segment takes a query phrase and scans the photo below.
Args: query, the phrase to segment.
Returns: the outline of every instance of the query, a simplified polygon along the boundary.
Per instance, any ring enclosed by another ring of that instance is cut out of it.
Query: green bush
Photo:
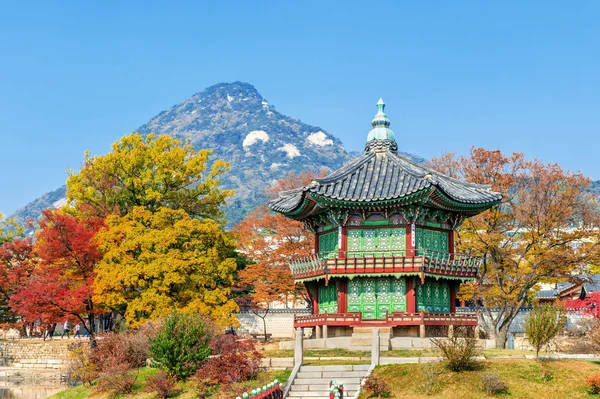
[[[155,366],[165,370],[170,375],[180,380],[186,380],[193,375],[200,366],[212,353],[210,342],[214,334],[214,328],[211,322],[199,314],[172,314],[164,319],[155,336],[151,341],[149,352]]]
[[[542,347],[547,344],[559,334],[566,322],[566,310],[561,307],[556,307],[550,304],[544,304],[544,305],[536,307],[530,312],[528,317],[525,322],[525,332],[528,339],[536,351],[536,357],[539,357],[539,353]]]

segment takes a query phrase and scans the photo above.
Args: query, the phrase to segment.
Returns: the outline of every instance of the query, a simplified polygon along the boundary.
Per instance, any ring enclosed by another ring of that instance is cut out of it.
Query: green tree
[[[116,214],[124,216],[135,207],[144,207],[154,212],[162,207],[185,210],[190,216],[218,220],[224,216],[220,208],[232,191],[220,190],[218,177],[228,169],[228,163],[216,160],[208,171],[209,156],[213,152],[209,150],[196,151],[189,142],[184,143],[169,136],[142,135],[133,133],[112,144],[112,152],[102,156],[92,156],[86,151],[84,165],[79,171],[71,171],[67,181],[67,193],[69,200],[89,205],[101,215]]]
[[[19,224],[12,218],[6,218],[2,212],[0,212],[0,245],[6,242],[10,242],[15,238],[23,238],[25,231],[24,227]]]
[[[156,335],[151,341],[149,352],[151,357],[157,366],[165,370],[168,374],[181,380],[185,380],[192,376],[201,365],[212,353],[210,342],[214,334],[213,328],[207,320],[197,313],[191,314],[171,314],[165,318]]]
[[[196,312],[209,317],[225,326],[235,324],[232,313],[239,309],[231,297],[230,288],[234,282],[234,276],[237,266],[234,258],[228,257],[233,249],[233,243],[218,223],[210,219],[194,219],[183,210],[160,208],[153,212],[144,207],[135,207],[125,216],[112,215],[107,218],[107,227],[96,236],[103,258],[96,267],[95,300],[108,307],[124,313],[129,326],[138,326],[175,311],[186,312]]]
[[[541,348],[546,345],[559,334],[566,322],[566,310],[562,307],[556,307],[550,304],[534,307],[525,320],[525,332],[529,341],[536,351],[536,357],[539,357],[539,353]]]

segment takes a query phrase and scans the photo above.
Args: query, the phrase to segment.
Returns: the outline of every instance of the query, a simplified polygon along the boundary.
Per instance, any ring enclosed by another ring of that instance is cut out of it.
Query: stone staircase
[[[372,332],[373,328],[367,327],[354,327],[350,342],[350,346],[353,350],[370,351],[372,343]],[[380,351],[388,351],[391,347],[392,329],[388,327],[377,327],[380,332]]]
[[[367,373],[370,365],[332,365],[328,366],[301,366],[287,397],[291,399],[329,399],[329,385],[331,380],[344,384],[344,398],[353,398],[357,392],[361,380]]]

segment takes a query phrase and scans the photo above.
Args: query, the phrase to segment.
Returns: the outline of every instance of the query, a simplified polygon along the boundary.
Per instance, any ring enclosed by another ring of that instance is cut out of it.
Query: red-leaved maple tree
[[[11,308],[28,321],[40,320],[42,324],[67,319],[83,323],[93,340],[94,320],[98,311],[92,299],[93,286],[95,275],[94,267],[102,257],[94,240],[94,236],[103,224],[103,220],[96,217],[80,217],[56,210],[44,210],[34,248],[34,254],[37,258],[37,265],[27,280],[17,290],[10,299]]]
[[[36,259],[33,255],[33,244],[31,238],[13,238],[12,241],[6,241],[0,247],[0,320],[3,322],[16,322],[16,314],[9,308],[9,301],[12,296],[22,285],[26,283],[35,267],[36,263]]]

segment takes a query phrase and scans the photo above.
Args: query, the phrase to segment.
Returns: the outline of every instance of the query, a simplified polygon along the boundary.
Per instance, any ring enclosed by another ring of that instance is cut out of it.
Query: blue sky
[[[215,83],[242,80],[253,84],[280,112],[324,128],[341,139],[348,149],[361,150],[379,97],[384,97],[400,149],[429,158],[450,151],[465,153],[472,145],[520,152],[600,180],[600,30],[598,1],[511,1],[497,2],[467,1],[392,2],[313,1],[141,2],[7,2],[0,2],[0,212],[9,213],[64,183],[67,169],[80,167],[84,149],[99,155],[108,151],[111,143],[165,109]]]

